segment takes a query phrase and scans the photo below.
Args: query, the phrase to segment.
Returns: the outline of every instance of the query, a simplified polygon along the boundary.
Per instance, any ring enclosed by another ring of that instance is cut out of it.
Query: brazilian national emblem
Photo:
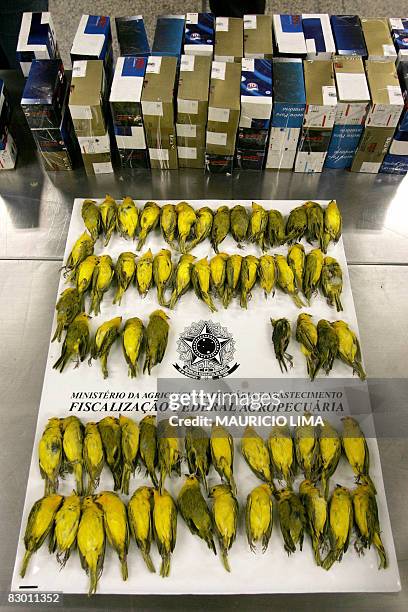
[[[232,336],[226,328],[217,323],[207,320],[192,323],[180,336],[176,347],[182,364],[178,363],[173,364],[176,369],[186,377],[197,379],[210,379],[214,380],[228,376],[239,367],[239,363],[234,363],[235,343]]]

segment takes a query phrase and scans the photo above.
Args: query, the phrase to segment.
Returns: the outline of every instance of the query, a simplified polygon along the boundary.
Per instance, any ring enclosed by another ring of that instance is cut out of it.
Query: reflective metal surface
[[[16,172],[0,172],[0,377],[2,392],[0,439],[0,517],[0,593],[8,591],[15,552],[43,377],[60,266],[74,197],[89,196],[102,197],[107,191],[116,197],[128,194],[140,199],[217,198],[290,199],[294,198],[339,199],[344,219],[344,238],[366,366],[370,377],[407,378],[408,296],[408,180],[398,176],[362,175],[333,171],[314,176],[290,173],[240,173],[232,177],[208,176],[199,171],[181,172],[125,172],[94,178],[87,178],[82,171],[46,175],[38,163],[31,138],[21,113],[15,113],[15,131],[20,153]],[[407,473],[408,441],[395,439],[379,441],[386,491],[403,586],[402,593],[394,595],[317,595],[234,597],[219,598],[205,597],[107,597],[101,598],[71,597],[66,600],[68,609],[136,609],[172,610],[185,606],[188,610],[215,609],[260,610],[276,606],[283,610],[333,609],[402,611],[408,609],[407,577],[408,571],[408,545],[406,511],[408,507]],[[1,74],[16,100],[22,82],[13,73]]]

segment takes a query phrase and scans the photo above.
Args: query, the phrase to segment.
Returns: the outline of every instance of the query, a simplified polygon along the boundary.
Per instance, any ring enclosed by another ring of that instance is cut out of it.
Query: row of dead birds
[[[233,473],[234,445],[231,435],[221,426],[213,426],[210,437],[201,427],[189,427],[185,437],[185,448],[190,475],[186,479],[175,502],[164,486],[165,478],[174,471],[180,475],[181,453],[179,441],[167,420],[160,421],[157,428],[155,416],[149,414],[138,425],[126,417],[107,417],[98,423],[88,423],[84,429],[78,418],[50,419],[39,444],[41,474],[48,479],[45,496],[36,502],[30,512],[24,539],[26,551],[21,571],[23,577],[31,556],[50,534],[50,552],[57,550],[57,557],[64,566],[74,546],[78,546],[82,565],[90,576],[89,594],[94,593],[103,567],[106,537],[119,556],[123,580],[128,578],[127,558],[131,532],[150,571],[155,571],[150,555],[151,542],[155,537],[162,560],[160,575],[169,576],[170,557],[176,545],[177,515],[179,511],[191,532],[203,539],[216,555],[214,534],[218,540],[224,568],[230,572],[228,553],[237,535],[239,510]],[[241,443],[241,452],[254,474],[265,482],[251,491],[246,499],[245,522],[248,542],[252,550],[260,542],[264,552],[268,546],[273,524],[273,496],[277,501],[279,522],[286,552],[290,554],[302,547],[305,530],[310,536],[316,563],[327,570],[346,553],[354,525],[357,537],[355,548],[360,553],[372,545],[378,550],[380,569],[387,566],[386,554],[381,539],[375,488],[369,476],[369,452],[365,438],[355,418],[345,417],[342,438],[327,421],[320,430],[310,425],[298,427],[293,440],[288,428],[273,427],[267,445],[252,427],[246,427]],[[105,458],[112,472],[116,490],[121,488],[128,495],[129,478],[135,468],[139,455],[156,489],[143,486],[137,489],[126,506],[116,493],[108,491],[93,496]],[[356,476],[359,485],[352,491],[338,484],[328,501],[328,481],[335,471],[343,451]],[[66,499],[55,493],[63,460],[66,468],[75,471],[78,491]],[[211,462],[225,483],[208,489],[206,480]],[[82,487],[81,442],[84,446],[83,456],[90,479],[86,497],[81,499]],[[297,463],[307,478],[300,484],[298,495],[292,488]],[[55,448],[54,474],[46,474],[44,461]],[[272,477],[273,468],[277,477],[286,480],[286,489],[276,490]],[[201,491],[201,482],[213,501],[210,509]],[[92,472],[87,452],[93,456],[92,463],[98,460],[98,473]],[[155,473],[159,466],[160,483]],[[72,451],[76,446],[77,454],[73,456]],[[95,451],[99,447],[100,460]],[[321,479],[321,489],[316,483]]]
[[[59,330],[78,311],[84,309],[84,295],[90,290],[90,312],[99,313],[101,300],[115,280],[116,288],[113,304],[120,304],[124,294],[132,285],[136,286],[141,297],[145,296],[152,286],[156,286],[158,303],[162,306],[173,308],[181,297],[192,287],[197,297],[205,303],[211,311],[217,311],[212,295],[218,296],[226,309],[235,296],[239,295],[240,306],[246,309],[257,280],[266,297],[274,293],[276,286],[289,295],[299,308],[305,305],[298,295],[302,291],[308,303],[320,288],[329,305],[336,306],[337,311],[342,310],[341,295],[343,287],[343,279],[341,267],[335,258],[323,255],[321,249],[313,249],[306,254],[302,243],[296,243],[288,249],[287,256],[265,254],[259,257],[247,255],[220,253],[209,259],[205,258],[198,260],[191,254],[181,255],[176,263],[172,262],[171,251],[163,248],[154,256],[150,249],[138,258],[131,252],[120,253],[115,265],[109,255],[87,255],[85,259],[77,263],[74,274],[69,277],[76,285],[76,289],[67,289],[61,294],[57,307]],[[87,241],[87,234],[83,234],[79,240],[83,238]],[[170,296],[165,295],[170,289]]]
[[[206,206],[196,210],[187,202],[180,202],[176,205],[168,204],[161,206],[151,201],[145,203],[143,209],[139,210],[132,199],[128,196],[118,203],[109,194],[99,206],[94,200],[84,200],[82,207],[82,216],[84,223],[94,242],[103,234],[107,246],[113,233],[117,232],[124,238],[133,239],[138,238],[137,251],[141,250],[150,232],[159,226],[163,237],[170,246],[186,253],[200,243],[209,238],[216,253],[226,237],[230,234],[240,247],[246,243],[256,243],[263,251],[268,248],[297,242],[304,237],[311,243],[317,242],[325,254],[330,241],[337,242],[341,235],[342,221],[340,212],[335,201],[331,201],[326,208],[315,202],[309,201],[293,209],[285,220],[280,211],[275,209],[267,210],[260,205],[254,202],[250,212],[243,205],[236,205],[231,208],[224,204],[214,211]]]
[[[65,317],[63,323],[57,315],[58,322],[57,329],[53,338],[60,340],[64,329],[66,328],[66,334],[62,345],[61,354],[53,367],[62,373],[69,360],[75,361],[77,368],[90,354],[89,363],[94,359],[100,360],[103,377],[108,378],[108,371],[107,364],[110,351],[116,340],[121,338],[122,348],[125,359],[128,366],[128,373],[131,378],[137,376],[139,360],[142,354],[146,355],[142,371],[150,375],[153,367],[162,362],[167,348],[169,330],[168,317],[163,310],[155,310],[150,315],[146,328],[139,317],[132,317],[126,320],[122,329],[122,317],[118,316],[104,322],[98,327],[92,339],[89,324],[90,316],[83,312],[73,313],[73,318],[68,324]],[[59,305],[66,295],[61,297],[57,305],[57,311],[60,316]],[[65,291],[77,291],[69,289]]]
[[[307,369],[310,380],[314,380],[321,368],[327,376],[332,370],[336,357],[351,368],[354,374],[356,373],[361,380],[366,380],[366,374],[363,367],[360,345],[357,335],[353,332],[345,321],[340,320],[333,322],[322,319],[315,325],[309,313],[302,313],[297,317],[295,336],[306,359]],[[272,329],[272,340],[276,358],[282,372],[287,372],[289,367],[293,367],[293,357],[287,351],[292,335],[291,323],[287,318],[271,319]]]

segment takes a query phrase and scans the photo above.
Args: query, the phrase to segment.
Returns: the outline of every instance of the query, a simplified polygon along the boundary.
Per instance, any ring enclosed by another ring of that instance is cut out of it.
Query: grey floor
[[[199,12],[203,10],[208,10],[209,2],[204,0],[191,0],[187,3],[180,0],[163,0],[159,2],[148,2],[141,0],[100,0],[96,3],[91,0],[49,0],[49,7],[54,20],[58,39],[64,63],[69,67],[69,51],[77,27],[82,14],[96,14],[115,16],[125,16],[143,14],[150,40],[152,40],[156,19],[159,14],[183,14],[187,12]],[[368,2],[364,0],[267,0],[267,13],[315,13],[324,12],[334,14],[358,14],[363,17],[401,17],[407,13],[407,4],[402,0],[372,0]],[[115,28],[113,27],[114,40],[116,50]]]

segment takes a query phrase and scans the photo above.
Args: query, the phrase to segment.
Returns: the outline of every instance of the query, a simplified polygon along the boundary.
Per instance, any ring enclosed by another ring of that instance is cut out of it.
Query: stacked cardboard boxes
[[[152,47],[152,55],[157,56],[167,56],[180,58],[182,52],[184,39],[185,17],[184,15],[167,15],[158,17],[156,24],[154,39]]]
[[[397,54],[393,43],[387,19],[376,18],[378,19],[371,18],[373,19],[362,19],[361,22],[363,32],[367,49],[368,59],[380,60],[385,59],[392,59],[395,61]]]
[[[31,62],[36,59],[52,59],[59,58],[59,53],[53,24],[50,12],[24,12],[22,17],[16,52],[17,60],[20,64],[24,76],[27,77],[31,67]]]
[[[263,170],[265,160],[272,109],[272,61],[267,59],[256,59],[242,58],[241,85],[241,111],[236,153],[238,168],[245,169]]]
[[[386,155],[382,164],[380,172],[385,173],[406,174],[408,171],[408,64],[404,62],[399,64],[398,72],[405,105],[404,110],[390,146],[389,152]]]
[[[146,139],[149,151],[151,168],[168,169],[178,169],[177,147],[175,123],[175,112],[174,95],[176,83],[177,63],[177,58],[168,56],[151,56],[147,63],[142,95],[142,108]]]
[[[240,114],[240,96],[241,64],[230,62],[222,62],[214,61],[212,64],[210,86],[206,140],[206,168],[209,172],[218,173],[232,173],[233,165],[237,132]]]
[[[327,60],[331,59],[335,52],[335,45],[331,28],[329,14],[302,14],[302,24],[307,50],[307,59],[323,59]]]
[[[364,127],[365,119],[369,108],[370,96],[363,61],[360,56],[339,56],[334,59],[334,69],[336,82],[338,102],[334,128],[327,156],[325,162],[325,167],[329,168],[344,169],[350,167],[359,143]]]
[[[332,61],[322,60],[304,60],[304,68],[306,99],[306,107],[302,131],[295,163],[295,172],[302,172],[313,173],[322,171],[331,138],[337,107],[337,96]]]
[[[302,26],[302,19],[301,15],[288,15],[284,14],[278,15],[274,14],[273,17],[273,26],[275,50],[275,54],[280,56],[299,57],[306,56],[307,52],[305,38]]]
[[[123,17],[115,18],[117,37],[121,56],[146,57],[150,55],[150,48],[142,15],[137,16]]]
[[[215,25],[215,37],[214,60],[218,62],[238,62],[240,63],[243,56],[243,20],[239,18],[225,17],[217,17]]]
[[[367,51],[366,47],[360,19],[357,15],[331,15],[331,24],[336,46],[336,51],[338,55],[347,56],[357,55],[367,58]]]
[[[184,39],[184,54],[189,55],[203,55],[212,57],[214,48],[215,30],[214,32],[215,20],[214,15],[210,13],[187,13],[186,17]]]
[[[406,61],[408,58],[408,17],[406,18],[390,18],[389,23],[394,44],[396,49],[398,53],[398,59]]]
[[[89,175],[113,172],[108,124],[107,89],[103,60],[81,60],[74,62],[73,68],[69,106],[75,130],[81,150],[82,157],[86,172]]]
[[[208,111],[209,86],[211,67],[211,58],[204,55],[183,55],[181,59],[177,101],[177,119],[176,123],[179,167],[205,168],[205,153],[206,127]]]
[[[109,16],[82,15],[71,49],[71,59],[72,63],[81,60],[102,60],[104,65],[107,81],[110,86],[113,74],[113,61],[112,38],[110,20]]]
[[[0,79],[0,170],[5,170],[14,169],[17,155],[17,150],[13,139],[10,133],[9,128],[11,117],[11,108],[6,90],[2,79]]]
[[[68,88],[63,66],[60,59],[52,60],[33,60],[21,100],[21,105],[41,158],[45,170],[49,171],[72,170],[78,155],[78,145],[74,131],[70,113],[67,107]]]
[[[392,139],[402,111],[404,107],[404,103],[394,62],[390,61],[383,61],[367,60],[366,65],[367,78],[371,96],[372,104],[366,119],[365,129],[351,167],[352,171],[357,172],[378,173]]]
[[[273,110],[266,167],[272,169],[292,169],[294,164],[300,134],[303,123],[306,102],[304,81],[303,64],[302,59],[292,58],[274,58],[273,63]]]
[[[273,52],[272,21],[272,16],[268,15],[244,15],[243,21],[244,31],[244,57],[252,59],[267,59],[272,60]]]
[[[141,101],[144,77],[148,58],[127,56],[118,58],[113,79],[110,96],[110,105],[112,114],[115,138],[119,153],[121,166],[125,168],[133,168],[138,167],[149,168],[149,160],[143,125]]]

